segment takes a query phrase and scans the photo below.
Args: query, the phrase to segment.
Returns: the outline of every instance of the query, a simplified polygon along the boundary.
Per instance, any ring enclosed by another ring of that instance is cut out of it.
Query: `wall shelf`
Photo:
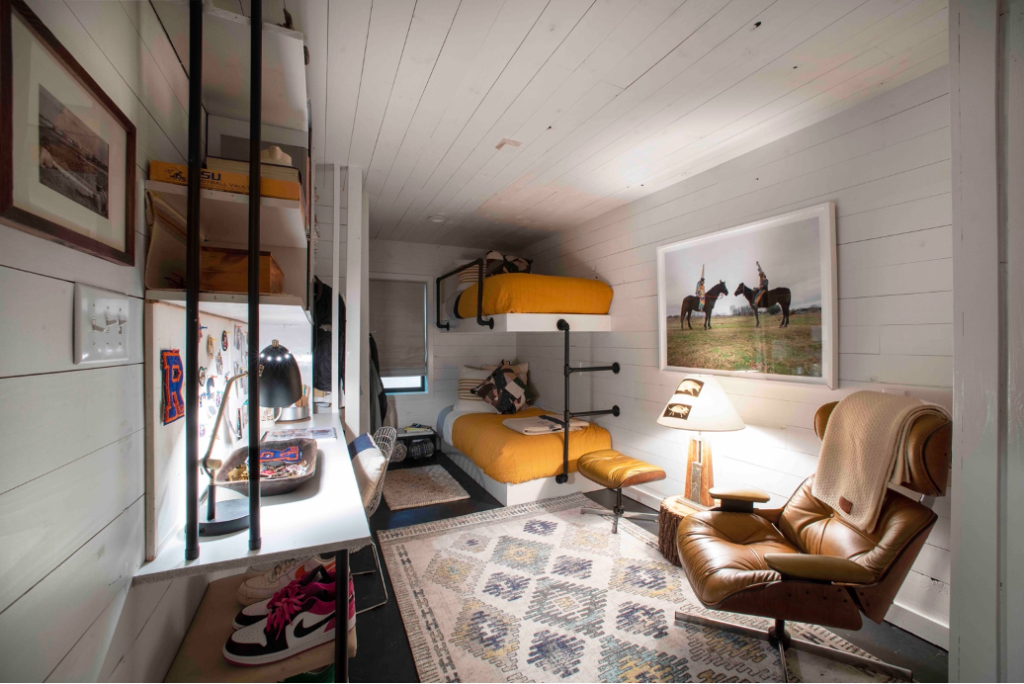
[[[210,243],[229,243],[248,244],[248,195],[208,189],[202,189],[201,195],[200,223],[204,241]],[[261,249],[277,247],[307,248],[307,241],[304,214],[301,201],[261,197]],[[180,217],[183,224],[187,211],[187,186],[150,180],[146,184],[146,189]]]
[[[304,309],[302,299],[291,295],[260,295],[260,325],[285,325],[312,324],[310,313]],[[199,308],[202,312],[244,322],[248,322],[248,295],[244,293],[208,293],[200,292],[199,297]],[[178,306],[185,307],[185,290],[168,289],[166,290],[146,290],[146,301],[156,301]]]

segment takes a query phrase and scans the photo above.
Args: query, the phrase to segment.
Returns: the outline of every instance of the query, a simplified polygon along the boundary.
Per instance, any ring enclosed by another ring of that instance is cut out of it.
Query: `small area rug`
[[[470,498],[464,489],[443,466],[434,464],[426,466],[393,470],[388,472],[385,479],[383,497],[389,509],[393,511],[424,506]]]
[[[596,505],[580,493],[565,497],[482,512],[452,519],[377,532],[421,681],[512,682],[584,681],[589,682],[780,681],[779,656],[765,641],[724,631],[674,622],[675,608],[732,622],[768,627],[768,620],[705,610],[697,601],[683,572],[662,559],[655,536],[625,519],[614,536],[609,518],[579,514],[580,507]],[[888,681],[884,675],[791,650],[787,654],[791,681]],[[862,654],[860,650],[821,627],[791,624],[793,633],[820,643]]]

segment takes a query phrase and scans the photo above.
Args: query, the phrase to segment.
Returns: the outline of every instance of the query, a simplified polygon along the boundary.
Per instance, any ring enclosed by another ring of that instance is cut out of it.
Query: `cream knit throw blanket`
[[[549,434],[563,432],[564,428],[560,424],[545,419],[540,416],[522,418],[514,418],[503,421],[503,425],[515,431],[528,436]],[[588,422],[573,418],[570,421],[570,432],[579,431],[590,425]]]
[[[870,532],[874,529],[889,482],[898,484],[904,481],[907,468],[906,457],[906,443],[911,425],[921,415],[932,413],[949,419],[948,413],[941,407],[923,402],[919,399],[862,390],[850,395],[838,403],[829,419],[823,439],[812,492],[815,497],[835,510],[838,515],[859,529]]]

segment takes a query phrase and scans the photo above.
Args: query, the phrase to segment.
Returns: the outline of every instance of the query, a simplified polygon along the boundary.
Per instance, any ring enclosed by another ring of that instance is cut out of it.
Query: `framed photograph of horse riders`
[[[838,386],[838,340],[835,205],[831,202],[659,247],[657,253],[660,370],[703,373],[818,384],[834,388]]]
[[[0,0],[0,197],[0,222],[107,260],[127,266],[134,266],[134,222],[136,145],[136,128],[22,0]]]

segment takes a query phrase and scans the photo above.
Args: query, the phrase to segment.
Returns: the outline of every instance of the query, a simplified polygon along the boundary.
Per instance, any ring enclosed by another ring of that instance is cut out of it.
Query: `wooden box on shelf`
[[[230,292],[243,293],[248,291],[248,251],[243,249],[203,247],[201,251],[200,268],[200,289],[205,292]],[[260,251],[260,259],[259,290],[261,294],[281,294],[284,290],[284,274],[270,251]]]

